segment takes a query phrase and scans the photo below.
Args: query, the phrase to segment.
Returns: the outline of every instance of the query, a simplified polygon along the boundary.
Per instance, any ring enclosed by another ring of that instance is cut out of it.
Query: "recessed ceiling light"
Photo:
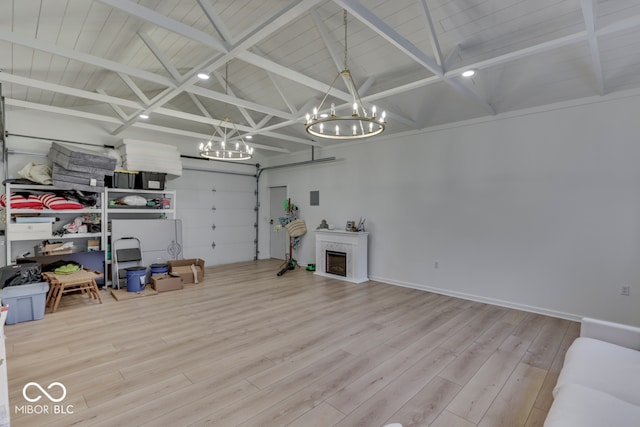
[[[144,119],[148,119],[149,117],[149,115],[147,114],[141,114],[140,113],[139,118]]]
[[[197,77],[202,80],[208,80],[210,77],[210,75],[204,71],[197,74]]]
[[[247,139],[251,139],[254,137],[251,135],[246,135],[245,138]]]
[[[464,77],[472,77],[474,74],[475,76],[476,70],[474,69],[470,69],[465,71],[460,74]]]
[[[324,113],[320,114],[321,119],[322,118],[326,118],[330,116],[326,113]]]

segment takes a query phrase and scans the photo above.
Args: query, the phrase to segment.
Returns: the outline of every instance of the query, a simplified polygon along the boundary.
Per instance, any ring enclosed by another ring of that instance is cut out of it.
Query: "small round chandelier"
[[[207,144],[201,143],[200,146],[200,156],[204,158],[216,160],[232,160],[236,161],[241,160],[248,160],[252,158],[253,154],[253,147],[251,147],[246,143],[233,122],[232,123],[228,117],[226,117],[220,122],[224,129],[224,138],[220,141],[213,141],[213,135]],[[228,124],[239,134],[240,141],[227,141],[227,132]]]
[[[386,120],[386,115],[384,111],[378,117],[375,105],[372,107],[370,115],[366,109],[357,90],[351,74],[347,67],[347,11],[344,9],[344,35],[345,43],[344,60],[345,68],[336,76],[318,107],[314,108],[312,113],[306,115],[306,131],[313,136],[330,139],[345,140],[368,138],[380,134],[385,130]],[[328,113],[321,114],[323,104],[337,81],[341,76],[353,97],[353,103],[350,115],[340,116],[336,115],[336,108],[333,102]]]
[[[253,148],[247,144],[234,123],[227,116],[219,122],[219,127],[223,127],[223,137],[221,141],[214,141],[215,130],[207,143],[201,143],[199,147],[201,157],[214,160],[236,161],[245,160],[250,160],[253,156]],[[225,92],[228,96],[228,62],[225,66]],[[239,140],[229,141],[226,139],[235,133],[238,134]],[[233,132],[228,133],[229,128],[233,128]]]

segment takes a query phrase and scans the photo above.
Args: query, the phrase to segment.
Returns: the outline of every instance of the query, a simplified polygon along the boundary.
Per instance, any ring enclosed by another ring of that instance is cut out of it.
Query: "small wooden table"
[[[45,279],[50,285],[50,289],[46,301],[46,306],[51,308],[52,313],[56,312],[63,294],[75,291],[79,291],[83,293],[87,293],[90,298],[98,300],[102,305],[102,300],[95,279],[103,276],[102,273],[88,269],[83,269],[70,274],[58,274],[51,272],[46,272],[42,274]]]

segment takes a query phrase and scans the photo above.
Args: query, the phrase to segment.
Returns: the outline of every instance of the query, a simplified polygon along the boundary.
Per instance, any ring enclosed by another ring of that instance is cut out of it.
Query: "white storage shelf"
[[[153,190],[127,189],[107,188],[105,194],[105,222],[108,223],[112,219],[176,219],[176,192],[172,190]],[[138,195],[147,199],[158,198],[165,198],[170,200],[170,208],[166,209],[161,208],[135,207],[117,207],[109,206],[109,202],[128,195]],[[111,269],[112,261],[109,257],[108,251],[105,250],[105,270]],[[106,231],[104,240],[110,244],[111,238],[111,233]],[[112,285],[111,281],[105,280],[106,285]],[[104,275],[108,277],[109,273]]]
[[[104,204],[104,193],[101,194],[97,207],[89,207],[78,209],[55,210],[51,209],[12,209],[9,203],[6,208],[7,221],[5,234],[6,244],[6,262],[8,266],[13,260],[12,243],[48,240],[79,240],[100,239],[101,244],[100,249],[106,250],[106,234]],[[12,220],[12,216],[17,214],[24,214],[36,216],[59,217],[65,222],[71,222],[75,217],[87,214],[95,214],[101,217],[101,231],[93,233],[73,233],[61,235],[54,235],[54,224],[50,222],[34,223],[17,223]],[[6,194],[23,191],[50,192],[65,191],[56,187],[44,185],[35,185],[14,184],[8,183],[6,187]]]

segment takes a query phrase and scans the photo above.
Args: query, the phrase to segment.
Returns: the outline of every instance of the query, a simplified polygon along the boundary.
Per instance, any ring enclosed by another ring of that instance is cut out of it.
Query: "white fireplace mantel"
[[[315,230],[316,236],[316,269],[315,274],[321,276],[344,280],[355,283],[362,283],[368,281],[368,232],[350,232],[346,231],[321,229],[322,230]],[[329,273],[326,270],[326,251],[333,251],[345,253],[346,257],[347,271],[345,276]]]

